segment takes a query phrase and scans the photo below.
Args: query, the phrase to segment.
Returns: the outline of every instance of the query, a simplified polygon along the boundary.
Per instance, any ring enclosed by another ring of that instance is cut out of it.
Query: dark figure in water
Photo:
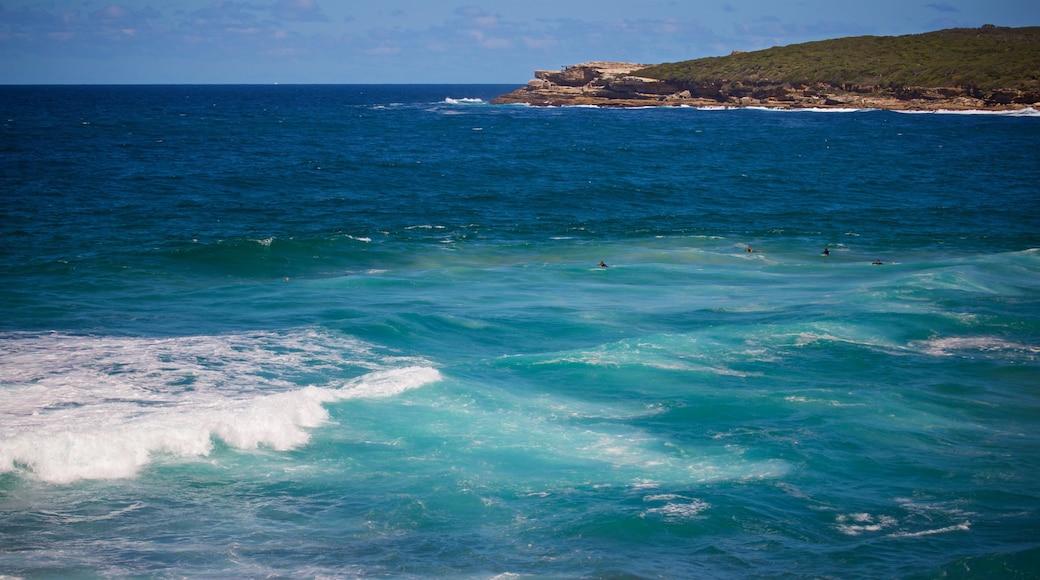
[[[825,247],[822,253],[823,255],[828,256],[830,252],[828,247]]]
[[[606,263],[602,261],[599,262],[599,267],[603,268],[607,268],[608,267]]]

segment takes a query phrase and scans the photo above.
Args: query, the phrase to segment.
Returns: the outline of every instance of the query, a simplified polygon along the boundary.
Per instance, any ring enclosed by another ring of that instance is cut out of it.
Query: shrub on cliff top
[[[892,37],[864,36],[804,43],[749,52],[656,65],[632,73],[633,75],[675,81],[702,83],[731,83],[811,85],[815,84],[875,86],[884,88],[913,87],[974,87],[982,89],[1012,88],[1035,91],[1040,87],[1040,27],[1009,28],[987,25],[977,29],[950,29],[927,33]]]

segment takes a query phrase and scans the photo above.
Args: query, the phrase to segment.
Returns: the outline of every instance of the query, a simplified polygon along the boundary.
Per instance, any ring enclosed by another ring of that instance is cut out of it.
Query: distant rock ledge
[[[526,104],[534,106],[594,106],[611,108],[669,106],[710,107],[830,108],[906,110],[1013,110],[1040,106],[1038,95],[1027,95],[1015,90],[997,90],[981,94],[959,87],[905,87],[894,89],[871,86],[838,86],[822,83],[801,86],[744,84],[738,81],[703,83],[664,81],[630,74],[650,65],[632,63],[595,61],[565,67],[561,70],[538,70],[527,85],[493,100],[497,104]]]

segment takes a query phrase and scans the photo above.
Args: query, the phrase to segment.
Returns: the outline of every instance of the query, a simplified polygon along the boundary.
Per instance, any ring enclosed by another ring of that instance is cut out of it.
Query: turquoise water
[[[1037,114],[930,114],[752,110],[536,108],[487,104],[512,86],[394,86],[0,87],[0,268],[0,574],[14,577],[903,578],[1039,577],[1040,571],[1040,119]]]

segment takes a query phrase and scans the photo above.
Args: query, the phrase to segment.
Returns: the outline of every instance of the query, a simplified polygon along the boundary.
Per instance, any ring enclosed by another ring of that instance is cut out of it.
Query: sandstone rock
[[[591,105],[607,107],[664,106],[761,106],[783,108],[821,107],[937,110],[942,109],[1010,109],[1021,108],[1040,101],[1040,93],[1017,90],[982,91],[965,87],[905,87],[889,88],[867,84],[845,83],[838,85],[817,82],[809,86],[772,83],[765,81],[719,80],[704,82],[672,82],[637,76],[631,74],[647,65],[623,62],[594,61],[566,67],[558,71],[539,70],[527,85],[492,101],[499,104],[519,103],[541,106]]]

